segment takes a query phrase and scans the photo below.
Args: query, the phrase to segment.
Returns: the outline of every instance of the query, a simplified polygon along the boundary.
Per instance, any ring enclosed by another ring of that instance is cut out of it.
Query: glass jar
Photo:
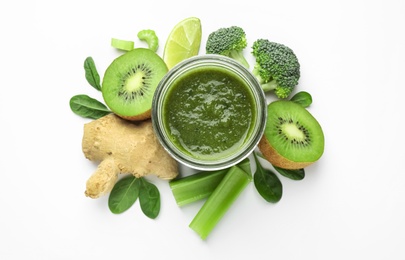
[[[256,147],[263,134],[267,116],[267,106],[265,96],[259,83],[251,72],[237,61],[222,55],[208,54],[190,58],[181,62],[171,69],[160,82],[155,92],[152,105],[152,121],[154,130],[158,139],[162,145],[172,157],[182,164],[194,169],[209,171],[223,169],[235,165],[250,155]]]

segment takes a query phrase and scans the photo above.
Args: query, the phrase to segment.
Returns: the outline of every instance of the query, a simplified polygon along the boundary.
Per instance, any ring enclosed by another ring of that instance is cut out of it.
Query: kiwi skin
[[[167,66],[161,57],[150,49],[142,48],[136,48],[116,58],[108,67],[104,75],[102,89],[103,98],[107,105],[113,113],[122,118],[131,121],[142,121],[151,118],[151,110],[153,94],[159,82],[168,71]],[[120,86],[129,78],[136,74],[135,80],[138,81],[141,76],[144,85],[146,80],[148,84],[145,89],[137,87],[133,90],[127,90],[137,92],[137,95],[129,91],[129,98],[132,93],[132,102],[127,102],[128,99],[122,99],[118,97],[122,94]]]
[[[279,167],[284,169],[295,170],[304,168],[310,165],[315,162],[296,162],[289,160],[278,153],[272,146],[265,136],[264,134],[258,145],[258,147],[264,157],[274,166]]]
[[[274,148],[271,142],[268,138],[272,138],[272,135],[266,136],[266,130],[261,139],[258,145],[258,147],[263,156],[274,166],[285,169],[294,170],[301,169],[306,167],[314,163],[322,156],[324,147],[324,137],[322,129],[317,120],[302,106],[291,101],[280,100],[274,102],[272,109],[268,108],[268,116],[266,124],[266,128],[269,127],[270,130],[274,126],[274,122],[270,121],[275,118],[279,118],[280,114],[285,114],[285,111],[290,111],[293,113],[302,115],[301,118],[295,118],[295,120],[314,120],[311,124],[313,125],[312,134],[317,133],[316,136],[311,136],[311,141],[317,140],[317,145],[315,149],[317,156],[316,157],[312,156],[311,158],[295,161],[289,159]],[[278,109],[276,110],[275,108],[278,104]],[[282,112],[277,112],[282,110]]]
[[[144,113],[133,116],[129,116],[119,115],[118,116],[124,119],[131,121],[142,121],[148,119],[152,118],[151,117],[151,109],[148,110],[144,112]]]

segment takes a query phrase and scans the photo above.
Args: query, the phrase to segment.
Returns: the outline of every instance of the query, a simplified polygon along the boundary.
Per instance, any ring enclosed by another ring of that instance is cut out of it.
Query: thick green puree
[[[247,84],[238,76],[224,69],[215,67],[205,67],[203,68],[195,68],[185,73],[174,81],[168,92],[163,105],[163,121],[165,129],[178,149],[182,150],[196,158],[203,159],[217,159],[225,157],[238,150],[252,130],[255,119],[255,111],[254,98]]]

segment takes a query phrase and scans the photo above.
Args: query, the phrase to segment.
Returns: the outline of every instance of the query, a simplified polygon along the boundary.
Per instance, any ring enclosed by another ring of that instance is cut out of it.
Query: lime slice
[[[201,42],[202,32],[200,19],[195,17],[190,17],[183,20],[176,24],[170,33],[167,39],[165,46],[163,55],[163,59],[166,63],[169,69],[170,69],[178,63],[186,59],[198,54]]]

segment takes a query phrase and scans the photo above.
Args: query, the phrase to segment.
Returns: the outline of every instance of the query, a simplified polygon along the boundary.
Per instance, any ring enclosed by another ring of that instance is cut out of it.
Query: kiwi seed
[[[102,87],[103,97],[107,105],[114,113],[123,118],[130,120],[142,120],[150,118],[153,95],[158,84],[168,70],[166,65],[160,56],[148,49],[144,48],[136,48],[120,56],[113,61],[107,69],[104,75]]]
[[[318,121],[302,106],[291,101],[280,100],[268,104],[268,113],[265,131],[263,137],[259,143],[259,148],[265,158],[267,159],[275,166],[286,169],[301,169],[313,163],[319,159],[323,153],[324,149],[324,135],[321,127]]]

